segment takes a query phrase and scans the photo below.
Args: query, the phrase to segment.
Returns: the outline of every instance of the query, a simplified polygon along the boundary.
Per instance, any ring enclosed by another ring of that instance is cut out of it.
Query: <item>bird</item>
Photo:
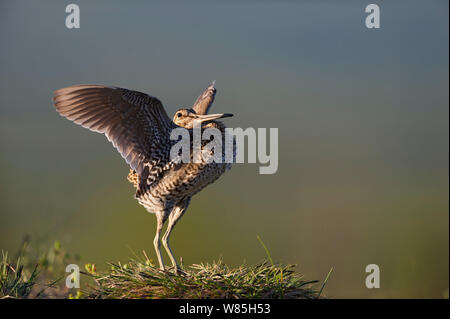
[[[183,107],[176,111],[172,120],[168,116],[160,100],[148,94],[119,87],[99,85],[74,85],[54,91],[53,104],[57,112],[62,116],[92,131],[104,134],[125,160],[130,167],[127,179],[135,188],[134,198],[149,212],[156,215],[156,230],[153,242],[160,270],[166,271],[161,252],[161,240],[176,273],[182,271],[174,256],[169,244],[169,238],[175,225],[185,213],[193,196],[215,181],[231,167],[232,163],[207,161],[203,159],[199,162],[190,161],[186,163],[171,159],[170,150],[176,141],[170,139],[172,130],[180,127],[188,130],[191,137],[195,120],[201,123],[201,130],[214,127],[224,134],[225,126],[219,119],[234,116],[228,113],[207,114],[216,96],[215,80],[200,95],[191,107]],[[162,229],[168,219],[168,224],[165,232],[161,239]],[[235,157],[236,148],[233,144],[233,156]],[[206,142],[201,141],[202,152]],[[192,140],[190,146],[192,151]]]

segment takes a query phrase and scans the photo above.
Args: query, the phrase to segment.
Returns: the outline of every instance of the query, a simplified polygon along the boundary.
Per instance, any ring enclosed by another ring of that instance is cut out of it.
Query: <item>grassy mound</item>
[[[97,284],[88,296],[90,298],[136,298],[140,299],[147,298],[271,298],[316,298],[320,297],[320,291],[315,288],[317,281],[308,281],[294,271],[294,265],[276,265],[266,261],[254,266],[247,266],[243,265],[236,268],[230,268],[221,261],[210,264],[196,264],[183,269],[183,273],[178,275],[170,271],[161,271],[147,259],[141,260],[132,260],[126,264],[111,264],[111,272],[99,274],[92,270],[88,272],[94,279]]]

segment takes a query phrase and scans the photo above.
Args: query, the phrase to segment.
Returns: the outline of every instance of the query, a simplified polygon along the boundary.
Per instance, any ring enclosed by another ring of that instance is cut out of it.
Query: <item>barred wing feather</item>
[[[170,132],[175,126],[166,113],[161,102],[156,98],[140,92],[120,88],[97,85],[76,85],[54,91],[54,105],[59,114],[76,123],[92,131],[103,133],[124,158],[131,168],[141,175],[146,165],[150,171],[155,166],[162,167],[169,162],[170,152]]]

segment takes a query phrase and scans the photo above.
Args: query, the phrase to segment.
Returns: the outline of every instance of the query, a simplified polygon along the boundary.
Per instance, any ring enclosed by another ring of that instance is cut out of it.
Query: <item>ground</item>
[[[174,298],[180,299],[205,298],[225,298],[240,299],[263,298],[308,299],[323,297],[322,291],[328,276],[322,284],[315,280],[307,280],[295,271],[295,265],[285,265],[274,263],[267,250],[267,258],[255,265],[243,265],[236,267],[229,267],[221,260],[211,263],[182,266],[182,273],[174,274],[173,268],[161,272],[145,252],[131,259],[126,263],[108,263],[109,267],[107,271],[98,272],[95,265],[86,264],[84,269],[79,273],[86,278],[81,282],[91,282],[78,289],[73,288],[68,289],[65,284],[68,273],[65,273],[65,267],[70,261],[71,256],[61,249],[59,242],[55,242],[52,248],[45,253],[40,255],[37,259],[29,257],[26,252],[30,250],[29,245],[23,249],[13,263],[7,253],[3,252],[3,257],[0,263],[0,298],[65,298],[120,299],[128,298],[147,299]]]

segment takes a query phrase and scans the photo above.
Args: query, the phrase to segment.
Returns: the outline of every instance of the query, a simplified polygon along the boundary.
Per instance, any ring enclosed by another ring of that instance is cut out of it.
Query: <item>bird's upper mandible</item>
[[[196,114],[207,114],[213,102],[217,91],[214,86],[215,85],[215,81],[213,81],[203,92],[197,99],[192,107]]]

